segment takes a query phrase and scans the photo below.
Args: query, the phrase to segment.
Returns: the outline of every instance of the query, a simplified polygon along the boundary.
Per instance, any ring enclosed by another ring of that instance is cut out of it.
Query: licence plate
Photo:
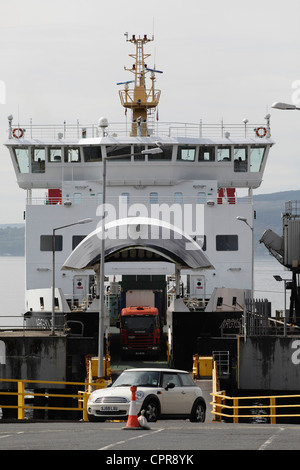
[[[100,411],[119,411],[119,407],[115,406],[101,406],[100,409]]]

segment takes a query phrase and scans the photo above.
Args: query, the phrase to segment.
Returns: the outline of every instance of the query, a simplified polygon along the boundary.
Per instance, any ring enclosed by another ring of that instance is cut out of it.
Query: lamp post
[[[251,226],[248,222],[247,218],[239,216],[237,216],[236,219],[245,223],[250,229],[252,233],[252,242],[251,240],[252,246],[252,271],[251,275],[252,291],[252,299],[254,296],[254,231],[253,226]]]
[[[291,280],[289,279],[283,279],[281,276],[277,275],[273,275],[274,279],[279,282],[284,282],[284,336],[288,335],[287,334],[287,323],[286,306],[286,286],[287,282],[291,282]]]
[[[274,104],[273,102],[272,108],[276,109],[285,110],[300,110],[300,108],[295,105],[281,102],[275,102]]]
[[[105,228],[104,215],[103,213],[101,224],[101,240],[100,263],[100,272],[99,281],[100,285],[99,294],[99,320],[98,343],[98,379],[103,379],[103,348],[104,326],[105,307],[104,302],[104,293],[105,289],[104,280],[105,248],[105,237],[104,232]],[[106,201],[106,164],[107,160],[122,159],[131,156],[136,156],[148,154],[156,154],[164,152],[160,147],[156,147],[151,149],[145,150],[139,153],[133,153],[121,155],[107,156],[102,156],[102,201],[103,207],[105,207]]]
[[[52,232],[52,301],[51,330],[51,335],[55,336],[55,232],[58,230],[71,226],[81,224],[89,223],[93,220],[89,218],[85,219],[83,219],[73,223],[58,227],[54,228]]]

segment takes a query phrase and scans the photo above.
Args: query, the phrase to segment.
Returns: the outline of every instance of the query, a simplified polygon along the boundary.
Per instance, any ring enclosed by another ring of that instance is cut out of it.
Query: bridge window
[[[134,161],[145,161],[145,154],[140,155],[142,151],[145,150],[145,146],[134,146]]]
[[[49,162],[61,162],[62,160],[62,151],[61,147],[54,147],[49,149]]]
[[[199,150],[199,161],[215,161],[215,147],[211,146],[201,146]]]
[[[32,150],[31,155],[32,162],[31,163],[32,173],[44,173],[45,171],[45,166],[46,152],[45,148],[42,148],[34,147],[30,150]]]
[[[64,151],[64,160],[67,164],[68,163],[80,162],[80,155],[79,148],[65,148]]]
[[[130,161],[132,152],[131,150],[131,146],[126,145],[122,146],[113,145],[111,146],[107,146],[106,149],[106,154],[108,158],[109,156],[111,161],[115,159],[113,157],[121,156],[124,158],[117,158],[114,160],[118,161]]]
[[[102,161],[102,157],[101,148],[100,146],[84,146],[83,148],[84,160],[85,162],[89,162]]]
[[[231,159],[231,147],[229,146],[225,146],[227,147],[218,147],[217,152],[217,160],[220,161],[230,161]]]
[[[178,147],[177,156],[177,160],[184,161],[195,161],[196,149],[196,147],[184,146],[180,146]]]
[[[234,171],[237,172],[246,172],[248,169],[248,151],[247,147],[235,147],[234,150]]]
[[[216,238],[216,250],[219,251],[237,251],[238,249],[238,236],[236,235],[217,235]]]
[[[168,161],[172,160],[172,158],[173,146],[165,146],[165,145],[160,148],[164,151],[163,152],[155,154],[148,154],[148,161],[160,160],[161,161]],[[149,150],[151,148],[157,148],[156,144],[155,146],[148,146]]]
[[[250,149],[250,171],[253,172],[260,172],[261,170],[261,165],[263,160],[265,149],[266,151],[265,147],[254,147]]]
[[[52,235],[41,235],[40,238],[40,251],[51,251],[53,250],[52,245]],[[63,239],[62,235],[55,235],[55,251],[62,251],[63,247]]]
[[[29,173],[29,151],[28,147],[18,147],[14,149],[16,161],[18,166],[18,169],[20,173]]]

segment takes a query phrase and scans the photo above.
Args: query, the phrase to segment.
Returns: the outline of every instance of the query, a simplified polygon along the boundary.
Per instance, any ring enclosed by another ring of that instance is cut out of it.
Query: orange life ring
[[[256,135],[261,138],[265,137],[267,133],[267,129],[264,127],[260,127],[256,129]],[[261,130],[262,132],[262,133],[260,132]]]
[[[15,128],[13,131],[13,137],[17,138],[18,139],[22,137],[23,137],[24,132],[23,131],[21,128]]]

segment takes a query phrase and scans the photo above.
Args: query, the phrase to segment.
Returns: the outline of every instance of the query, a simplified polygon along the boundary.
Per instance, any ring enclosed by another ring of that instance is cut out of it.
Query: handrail
[[[17,409],[17,420],[25,420],[25,410],[49,410],[72,411],[82,411],[84,421],[88,421],[87,414],[87,401],[91,391],[86,391],[87,387],[96,389],[103,388],[107,385],[105,380],[102,379],[91,382],[76,382],[54,381],[15,379],[4,379],[0,378],[0,382],[17,383],[17,392],[6,392],[0,391],[0,396],[18,396],[17,405],[0,405],[0,408]],[[78,402],[78,407],[67,407],[45,406],[30,406],[25,404],[25,396],[36,397],[52,397],[77,398]],[[80,389],[77,394],[51,393],[48,391],[44,393],[35,393],[31,391],[25,391],[25,384],[38,384],[36,383],[42,384],[55,385],[76,385],[85,387],[85,391]]]
[[[270,137],[270,129],[268,123],[254,124],[249,123],[245,124],[241,123],[234,124],[230,123],[227,124],[222,121],[218,123],[210,123],[204,124],[202,120],[198,123],[172,122],[167,122],[157,121],[154,126],[149,125],[149,131],[151,131],[151,135],[160,135],[168,137],[181,136],[188,137],[217,137],[222,139],[227,136],[226,133],[229,133],[231,137],[246,138],[254,138],[260,142],[260,137],[257,136],[256,131],[259,127],[267,130],[266,138]],[[24,140],[41,138],[53,140],[57,141],[66,139],[75,140],[102,137],[103,131],[98,124],[82,124],[78,120],[76,124],[68,124],[64,122],[60,124],[33,124],[32,121],[28,124],[12,124],[9,134],[9,138],[21,144]],[[111,122],[105,131],[105,135],[130,135],[131,129],[131,122],[125,120],[122,122]],[[19,129],[23,131],[20,137],[14,139],[12,129]]]
[[[286,395],[264,396],[253,396],[231,397],[226,395],[224,391],[218,391],[211,393],[213,400],[210,404],[213,405],[213,410],[210,412],[215,416],[215,420],[220,420],[223,418],[229,418],[233,420],[233,423],[238,423],[242,419],[250,418],[253,419],[258,416],[270,419],[270,424],[276,424],[276,421],[280,418],[300,418],[300,413],[287,413],[279,414],[276,410],[287,409],[296,409],[300,407],[300,403],[291,403],[291,399],[299,399],[300,395]],[[252,401],[257,400],[261,401],[266,400],[270,403],[269,404],[241,405],[240,402],[244,400],[248,400]],[[269,414],[267,413],[260,415],[241,413],[242,410],[269,410]],[[289,404],[280,404],[277,402],[281,399],[289,399]],[[233,401],[232,405],[227,404],[228,401]]]

